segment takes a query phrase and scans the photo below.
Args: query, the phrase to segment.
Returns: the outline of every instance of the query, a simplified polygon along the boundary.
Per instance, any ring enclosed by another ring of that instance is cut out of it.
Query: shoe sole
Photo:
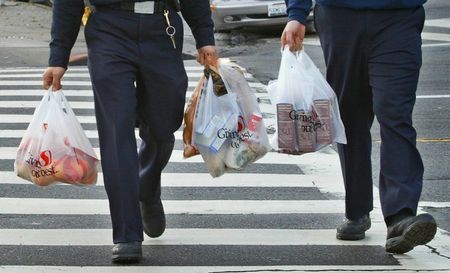
[[[153,231],[154,232],[149,232],[149,230],[144,227],[144,233],[148,236],[152,238],[157,238],[159,237],[164,233],[165,229],[165,228],[157,232],[157,233]]]
[[[359,240],[363,240],[365,237],[365,231],[369,230],[371,227],[371,223],[370,223],[365,227],[364,228],[364,232],[356,234],[349,234],[336,232],[336,238],[340,240],[355,241]]]
[[[361,240],[365,238],[365,233],[359,234],[352,234],[336,233],[336,238],[340,240],[345,240],[352,241]]]
[[[427,217],[427,219],[421,219],[417,222],[408,227],[401,236],[391,238],[386,241],[386,251],[390,253],[398,254],[402,254],[411,251],[415,247],[419,245],[424,245],[431,241],[434,237],[436,233],[437,229],[437,225],[435,221]]]
[[[126,264],[137,263],[142,259],[142,255],[136,254],[130,254],[128,255],[112,255],[112,262],[115,263]]]

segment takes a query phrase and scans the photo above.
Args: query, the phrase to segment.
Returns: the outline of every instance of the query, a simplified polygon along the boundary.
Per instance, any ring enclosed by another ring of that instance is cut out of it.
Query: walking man
[[[96,117],[99,136],[102,168],[105,186],[109,201],[113,230],[112,262],[138,262],[142,256],[143,230],[149,237],[158,237],[165,231],[165,216],[160,197],[161,191],[161,172],[168,162],[174,146],[174,133],[180,126],[182,121],[188,81],[182,58],[183,36],[183,21],[176,11],[180,11],[192,30],[198,50],[198,61],[203,64],[215,61],[217,57],[214,45],[213,24],[208,0],[181,0],[181,4],[174,0],[134,1],[126,0],[90,0],[93,11],[84,30],[88,49],[88,64],[94,93]],[[61,89],[61,80],[67,68],[70,52],[78,34],[85,4],[82,0],[54,0],[49,65],[43,76],[44,88],[48,89],[52,85],[54,90]],[[138,153],[135,135],[135,126],[137,120],[139,125],[139,134],[142,142]]]
[[[338,96],[341,116],[346,129],[347,145],[338,144],[338,148],[346,190],[346,221],[337,228],[337,238],[343,240],[362,240],[371,224],[369,214],[373,207],[371,156],[371,137],[370,130],[375,115],[380,125],[381,140],[380,165],[380,179],[379,183],[381,207],[387,227],[386,251],[393,253],[405,253],[432,240],[436,232],[436,222],[430,214],[416,215],[418,203],[422,191],[423,167],[421,157],[416,147],[416,132],[412,124],[412,113],[415,102],[416,91],[421,63],[421,33],[425,17],[423,5],[426,0],[317,0],[314,12],[316,27],[319,34],[327,68],[327,79]],[[286,0],[289,19],[281,38],[282,45],[288,45],[292,51],[300,50],[305,33],[305,21],[311,7],[311,0]]]

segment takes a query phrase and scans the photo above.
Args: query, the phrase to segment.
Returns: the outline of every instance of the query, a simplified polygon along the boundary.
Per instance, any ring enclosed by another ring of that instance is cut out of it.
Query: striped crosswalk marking
[[[43,68],[13,68],[0,70],[0,272],[17,273],[32,272],[222,272],[321,271],[325,272],[348,271],[385,271],[450,270],[448,261],[450,237],[440,230],[435,240],[427,246],[419,247],[407,255],[389,255],[384,252],[385,229],[378,200],[372,214],[373,226],[363,241],[339,241],[335,239],[335,227],[340,221],[344,210],[343,187],[338,158],[333,149],[329,148],[317,153],[300,156],[290,156],[272,152],[245,170],[228,173],[217,179],[210,178],[200,156],[185,160],[182,155],[182,131],[175,132],[176,147],[162,176],[164,204],[168,221],[168,230],[158,239],[145,238],[143,249],[145,257],[140,266],[116,268],[110,264],[111,233],[108,204],[101,171],[97,185],[90,188],[80,188],[62,184],[41,188],[19,178],[12,172],[17,146],[42,95],[40,78]],[[64,82],[65,93],[75,111],[79,111],[78,118],[98,152],[98,135],[95,125],[92,92],[86,67],[69,68]],[[268,128],[276,122],[263,85],[245,73],[259,100]],[[189,78],[188,99],[202,72],[202,68],[190,61],[185,62]],[[449,202],[421,202],[420,207],[442,208],[450,206]]]

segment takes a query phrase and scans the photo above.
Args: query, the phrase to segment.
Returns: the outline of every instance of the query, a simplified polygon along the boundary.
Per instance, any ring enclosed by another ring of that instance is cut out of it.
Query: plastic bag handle
[[[283,54],[284,51],[287,50],[288,50],[297,58],[299,57],[300,53],[304,51],[303,48],[299,50],[294,52],[292,51],[290,51],[289,47],[290,46],[286,44],[285,46],[280,48],[280,52]]]

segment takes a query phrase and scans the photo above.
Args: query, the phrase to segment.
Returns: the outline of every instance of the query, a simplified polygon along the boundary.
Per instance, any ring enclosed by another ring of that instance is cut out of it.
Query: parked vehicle
[[[223,31],[246,27],[282,26],[286,24],[287,20],[286,6],[284,1],[276,0],[211,0],[212,17],[214,22],[216,31]],[[307,27],[308,31],[314,32],[313,14],[311,9],[311,13],[308,19],[308,23]],[[315,2],[313,1],[313,6]]]

